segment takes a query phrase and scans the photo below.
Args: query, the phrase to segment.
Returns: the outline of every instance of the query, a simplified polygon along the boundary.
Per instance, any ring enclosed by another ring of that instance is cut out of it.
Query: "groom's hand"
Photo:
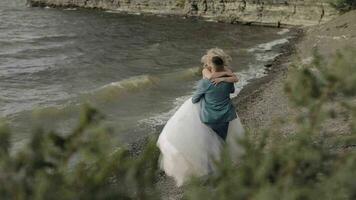
[[[215,86],[219,84],[219,83],[224,81],[225,79],[222,77],[218,78],[215,78],[210,81],[215,85]]]

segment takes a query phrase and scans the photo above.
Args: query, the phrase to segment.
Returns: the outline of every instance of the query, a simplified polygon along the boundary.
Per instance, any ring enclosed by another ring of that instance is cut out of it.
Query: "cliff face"
[[[71,7],[91,8],[117,10],[126,12],[181,15],[205,17],[213,20],[233,23],[237,22],[261,24],[267,24],[276,25],[280,23],[288,25],[312,25],[329,20],[336,15],[336,11],[329,6],[326,2],[311,0],[28,0],[31,6]]]

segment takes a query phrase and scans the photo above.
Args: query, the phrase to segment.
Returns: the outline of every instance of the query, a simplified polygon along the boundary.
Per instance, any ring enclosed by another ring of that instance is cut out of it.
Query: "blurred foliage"
[[[186,0],[176,0],[176,6],[180,8],[184,8],[185,4],[186,4]]]
[[[336,9],[342,12],[351,11],[349,10],[356,9],[356,0],[331,0],[330,4]]]
[[[128,150],[123,148],[115,150],[110,142],[111,131],[101,125],[102,117],[96,110],[88,106],[84,106],[79,124],[75,130],[65,136],[53,132],[45,133],[40,129],[36,129],[31,139],[25,148],[15,153],[10,153],[10,136],[8,128],[3,124],[0,129],[0,199],[15,199],[19,200],[38,199],[64,200],[71,199],[158,199],[157,192],[154,184],[157,170],[157,165],[159,153],[156,148],[153,142],[147,144],[140,156],[132,156]]]
[[[257,200],[282,199],[286,200],[309,199],[356,199],[356,153],[353,149],[356,145],[356,51],[350,49],[338,53],[331,62],[327,62],[316,53],[311,64],[304,66],[296,65],[291,69],[285,88],[291,103],[298,112],[293,121],[282,120],[280,124],[268,130],[249,134],[242,141],[238,141],[245,151],[237,165],[230,161],[228,153],[224,151],[216,173],[203,179],[193,179],[184,186],[184,199],[241,200],[252,199]],[[12,153],[9,130],[5,124],[0,126],[0,195],[1,199],[115,199],[160,199],[160,192],[166,188],[159,188],[157,182],[159,173],[158,166],[159,153],[154,142],[149,142],[138,156],[123,147],[113,150],[110,138],[113,133],[102,125],[103,117],[94,109],[85,105],[78,126],[70,133],[65,135],[52,132],[47,133],[40,129],[36,129],[28,145],[18,152]],[[338,137],[325,137],[325,124],[337,118],[342,118],[342,122],[349,125],[349,134]],[[293,133],[285,134],[280,127],[291,124],[296,127]],[[340,116],[338,110],[344,110]]]

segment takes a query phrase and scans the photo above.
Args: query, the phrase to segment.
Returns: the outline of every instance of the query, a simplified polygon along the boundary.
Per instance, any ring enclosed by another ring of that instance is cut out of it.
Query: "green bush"
[[[180,8],[184,8],[186,1],[187,0],[176,0],[176,6]]]
[[[332,0],[330,4],[335,8],[340,11],[343,12],[345,12],[356,8],[356,0]]]
[[[85,105],[80,121],[79,126],[69,134],[63,136],[53,132],[45,133],[39,128],[35,131],[28,145],[22,150],[14,154],[10,154],[10,136],[9,131],[4,124],[0,130],[0,199],[18,199],[16,200],[40,199],[63,200],[86,199],[157,199],[158,197],[154,183],[156,175],[158,158],[159,153],[156,148],[154,143],[149,143],[140,156],[135,157],[131,156],[129,151],[123,148],[114,150],[110,142],[111,133],[109,129],[103,127],[101,124],[102,116],[95,110]]]

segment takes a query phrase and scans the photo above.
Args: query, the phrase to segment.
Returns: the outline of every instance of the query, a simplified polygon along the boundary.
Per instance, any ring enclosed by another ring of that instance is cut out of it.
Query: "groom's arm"
[[[194,104],[199,102],[200,100],[204,95],[207,89],[206,81],[203,79],[199,81],[197,88],[192,97],[192,101]]]

